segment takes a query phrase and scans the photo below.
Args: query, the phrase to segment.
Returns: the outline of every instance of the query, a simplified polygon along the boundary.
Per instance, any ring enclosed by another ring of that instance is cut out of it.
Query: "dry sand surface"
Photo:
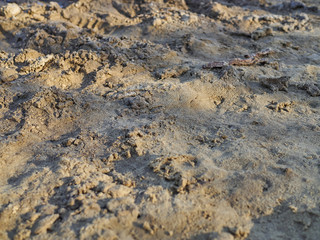
[[[320,239],[320,11],[319,0],[288,1],[272,0],[129,0],[47,1],[0,1],[0,239],[218,239],[222,240],[243,239]]]

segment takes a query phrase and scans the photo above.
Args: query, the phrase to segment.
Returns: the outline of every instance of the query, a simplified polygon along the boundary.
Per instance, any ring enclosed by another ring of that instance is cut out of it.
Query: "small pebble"
[[[0,13],[2,15],[6,17],[6,18],[10,18],[16,16],[21,12],[21,8],[15,3],[10,3],[5,6],[1,8]]]
[[[34,230],[35,235],[36,234],[39,234],[47,231],[59,217],[59,214],[55,214],[46,217],[40,220],[37,224]]]
[[[152,236],[154,233],[154,232],[151,227],[149,223],[150,222],[144,222],[143,225],[143,229],[150,233]]]

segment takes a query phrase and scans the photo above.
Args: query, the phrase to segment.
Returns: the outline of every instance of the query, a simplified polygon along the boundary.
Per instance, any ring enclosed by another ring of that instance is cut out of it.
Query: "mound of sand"
[[[134,0],[44,1],[18,0],[0,4],[0,239],[262,239],[320,239],[320,233],[320,13],[317,0],[289,1],[267,0],[178,0]],[[211,62],[227,62],[236,58],[244,59],[268,48],[273,52],[250,65],[225,65],[213,68],[202,68]]]

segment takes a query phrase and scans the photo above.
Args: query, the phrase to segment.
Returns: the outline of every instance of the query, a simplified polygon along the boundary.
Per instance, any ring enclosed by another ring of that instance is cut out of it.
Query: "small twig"
[[[217,61],[206,64],[201,67],[204,69],[221,68],[227,66],[247,66],[254,65],[263,61],[260,59],[274,52],[270,49],[266,49],[266,50],[259,52],[255,53],[257,54],[246,55],[244,59],[240,58],[236,58],[232,59],[229,61]]]

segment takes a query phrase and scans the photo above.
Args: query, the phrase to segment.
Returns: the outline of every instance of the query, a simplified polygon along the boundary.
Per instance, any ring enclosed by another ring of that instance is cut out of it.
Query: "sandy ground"
[[[0,239],[224,239],[320,239],[320,13],[318,0],[290,1],[266,0],[177,0],[121,0],[58,1],[0,1]],[[227,61],[263,51],[268,48],[273,51],[249,66],[230,65],[211,69],[202,67],[212,61]]]

